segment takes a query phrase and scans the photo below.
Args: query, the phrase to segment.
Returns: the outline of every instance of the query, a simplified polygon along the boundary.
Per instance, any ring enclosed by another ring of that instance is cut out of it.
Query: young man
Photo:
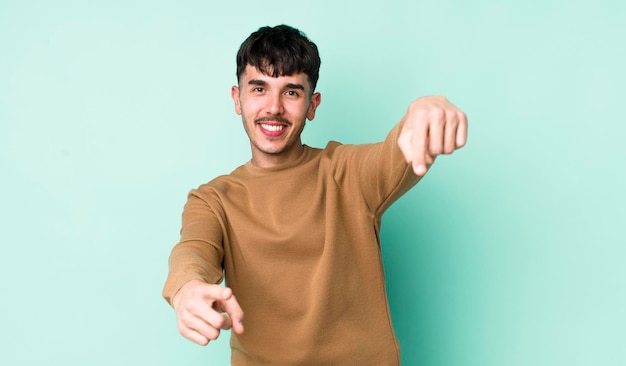
[[[190,192],[184,209],[180,242],[173,248],[170,258],[170,270],[163,293],[176,312],[180,333],[193,342],[204,345],[218,337],[222,329],[231,329],[232,365],[398,365],[400,361],[398,344],[393,331],[386,296],[379,237],[382,213],[399,197],[419,181],[438,154],[449,154],[466,143],[467,122],[465,114],[441,97],[420,98],[411,104],[406,114],[381,144],[347,145],[331,142],[323,149],[312,148],[302,144],[300,137],[307,119],[313,120],[322,97],[315,91],[320,63],[317,47],[298,30],[284,26],[260,28],[242,44],[237,56],[238,85],[231,90],[236,113],[240,115],[251,145],[252,159],[228,175],[219,177]],[[220,286],[224,274],[227,287]]]

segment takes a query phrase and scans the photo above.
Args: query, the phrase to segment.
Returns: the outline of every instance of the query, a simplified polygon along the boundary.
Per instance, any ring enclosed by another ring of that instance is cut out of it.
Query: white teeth
[[[284,129],[285,126],[283,125],[277,125],[261,124],[262,127],[267,130],[273,132],[279,131],[283,129]]]

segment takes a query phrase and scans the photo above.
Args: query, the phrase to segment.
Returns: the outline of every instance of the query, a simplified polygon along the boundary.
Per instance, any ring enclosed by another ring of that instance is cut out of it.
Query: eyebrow
[[[263,80],[257,79],[252,79],[248,81],[249,86],[250,85],[256,85],[263,86],[267,85],[267,82]],[[293,83],[289,83],[285,86],[289,89],[296,89],[304,91],[305,89],[303,85],[301,84]]]
[[[247,83],[250,85],[266,85],[267,83],[265,81],[257,79],[252,79]]]
[[[288,83],[287,86],[287,88],[292,89],[298,89],[304,91],[305,89],[303,85],[302,84]]]

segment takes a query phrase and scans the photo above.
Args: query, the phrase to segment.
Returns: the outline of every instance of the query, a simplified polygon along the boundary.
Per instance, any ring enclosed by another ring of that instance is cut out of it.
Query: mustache
[[[256,119],[255,118],[255,123],[270,122],[277,122],[282,123],[288,125],[292,125],[291,121],[283,117],[279,116],[266,116],[268,117],[263,117]]]

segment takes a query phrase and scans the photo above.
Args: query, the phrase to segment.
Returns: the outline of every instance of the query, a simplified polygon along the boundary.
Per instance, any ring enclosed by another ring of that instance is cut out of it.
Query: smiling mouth
[[[287,132],[287,128],[291,125],[290,123],[286,124],[279,121],[272,120],[272,121],[257,122],[257,127],[258,125],[262,134],[270,138],[277,138]]]
[[[288,127],[292,125],[290,121],[283,117],[279,116],[267,116],[259,119],[254,122],[260,127],[262,132],[269,137],[276,137],[282,134],[286,129]]]
[[[272,124],[260,123],[260,125],[263,129],[268,131],[271,132],[279,132],[283,130],[286,126],[281,124]]]

